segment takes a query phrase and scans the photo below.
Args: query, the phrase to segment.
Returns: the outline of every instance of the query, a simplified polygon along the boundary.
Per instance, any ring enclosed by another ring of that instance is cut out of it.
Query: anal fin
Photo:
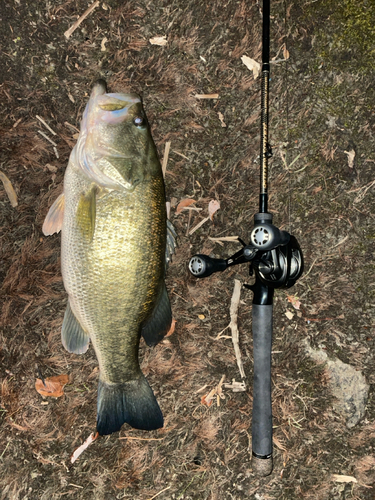
[[[172,322],[172,313],[169,299],[165,284],[164,282],[163,282],[156,305],[150,317],[146,320],[142,326],[141,334],[148,346],[154,346],[163,339],[163,338],[169,330]]]
[[[61,337],[63,346],[68,352],[78,354],[82,354],[86,352],[88,348],[90,339],[88,335],[84,330],[76,318],[71,308],[69,301],[68,300],[67,308],[65,312],[62,328]]]

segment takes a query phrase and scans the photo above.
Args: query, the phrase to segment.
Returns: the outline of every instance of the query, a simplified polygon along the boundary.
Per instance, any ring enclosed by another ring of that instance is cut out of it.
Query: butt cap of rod
[[[270,458],[264,459],[259,458],[253,455],[252,458],[252,469],[254,474],[258,476],[264,477],[270,475],[273,469],[273,462],[272,455]]]

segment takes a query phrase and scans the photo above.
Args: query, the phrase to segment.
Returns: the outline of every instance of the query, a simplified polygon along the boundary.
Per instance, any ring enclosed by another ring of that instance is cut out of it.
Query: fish
[[[63,192],[52,205],[44,221],[42,232],[47,236],[61,231],[61,272],[68,300],[61,331],[62,344],[69,353],[85,354],[91,340],[99,365],[99,376],[97,406],[97,430],[100,436],[119,431],[125,422],[134,428],[151,431],[163,427],[163,415],[155,396],[140,367],[138,354],[141,335],[148,346],[155,346],[169,331],[172,320],[172,312],[165,282],[166,269],[175,251],[177,235],[166,214],[165,189],[161,166],[141,99],[136,93],[107,93],[106,81],[100,79],[94,86],[82,117],[78,140],[71,153],[64,177]]]

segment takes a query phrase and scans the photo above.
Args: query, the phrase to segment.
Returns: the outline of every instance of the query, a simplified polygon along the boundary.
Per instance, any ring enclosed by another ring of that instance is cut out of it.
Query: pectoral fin
[[[82,232],[82,236],[87,240],[91,242],[94,235],[95,230],[96,210],[96,199],[97,189],[94,185],[86,194],[82,194],[79,201],[76,215],[77,219],[78,226]]]
[[[55,233],[59,233],[62,227],[64,211],[64,207],[65,203],[64,193],[62,193],[55,201],[49,210],[42,227],[42,231],[45,236],[51,235]]]
[[[172,313],[169,299],[165,284],[163,283],[158,300],[152,314],[144,323],[142,327],[141,333],[148,346],[154,346],[163,339],[163,338],[169,330],[172,322]]]
[[[66,311],[64,317],[62,328],[61,337],[63,346],[68,352],[72,353],[81,354],[86,352],[88,348],[89,344],[89,337],[80,324],[73,313],[69,302],[68,302]]]

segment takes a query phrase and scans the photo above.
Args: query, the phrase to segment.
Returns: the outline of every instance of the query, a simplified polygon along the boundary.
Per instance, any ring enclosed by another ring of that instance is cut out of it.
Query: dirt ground
[[[187,271],[188,258],[197,251],[224,258],[239,249],[238,243],[210,239],[236,235],[247,241],[258,209],[260,81],[240,60],[243,55],[261,61],[261,3],[256,0],[203,2],[195,0],[101,2],[67,40],[64,33],[90,5],[85,0],[47,1],[2,0],[0,7],[0,137],[0,167],[17,193],[18,206],[13,207],[0,183],[0,311],[0,360],[1,394],[0,423],[0,498],[13,500],[92,499],[176,500],[277,499],[365,500],[375,498],[374,301],[374,101],[375,3],[368,0],[271,2],[270,140],[274,153],[270,163],[270,208],[276,225],[295,234],[305,254],[305,274],[292,289],[275,292],[273,362],[274,472],[266,478],[256,478],[251,469],[252,355],[251,320],[252,293],[242,287],[239,311],[240,348],[246,374],[246,392],[234,392],[227,387],[209,408],[200,401],[223,379],[241,381],[228,329],[217,338],[229,323],[229,308],[235,280],[250,283],[247,266],[237,267],[203,280],[195,280]],[[171,204],[171,218],[180,239],[167,280],[177,330],[153,350],[141,345],[142,368],[154,390],[166,420],[163,430],[147,433],[124,426],[120,433],[98,439],[71,465],[70,455],[95,430],[98,369],[93,349],[81,356],[67,354],[60,343],[60,331],[67,300],[60,274],[60,236],[43,237],[41,229],[47,210],[61,191],[65,168],[93,82],[99,77],[106,78],[110,91],[132,90],[141,94],[161,159],[168,140],[171,144],[166,175],[166,191]],[[69,374],[64,396],[44,399],[35,389],[36,378]],[[347,375],[337,381],[346,401],[340,403],[330,366],[341,361]],[[206,217],[209,200],[218,199],[222,208],[191,235],[190,230]],[[184,198],[193,198],[197,209],[176,213],[176,205]],[[166,45],[152,45],[149,39],[166,35]],[[219,94],[217,99],[197,99],[196,94]],[[36,116],[43,118],[56,135],[46,129]],[[357,374],[364,388],[360,389],[353,374]],[[365,394],[358,406],[355,396]]]

